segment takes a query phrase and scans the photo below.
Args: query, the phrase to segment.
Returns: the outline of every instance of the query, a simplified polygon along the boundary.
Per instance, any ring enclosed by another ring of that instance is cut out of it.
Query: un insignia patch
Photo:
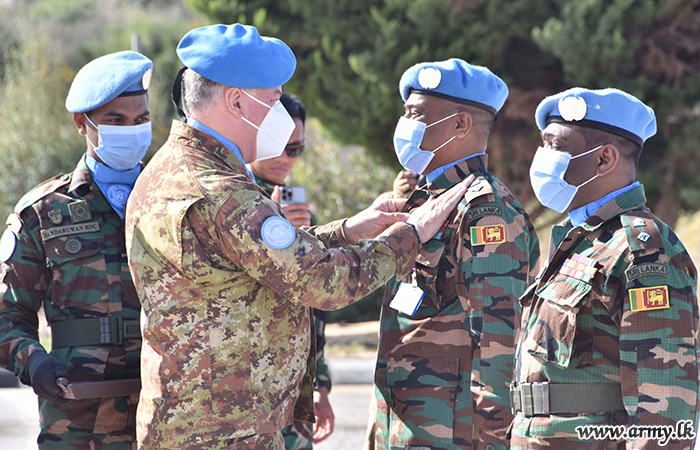
[[[107,196],[109,200],[115,207],[120,208],[124,208],[126,205],[129,196],[131,192],[130,186],[123,184],[115,184],[110,186],[107,190]]]
[[[0,262],[5,262],[9,260],[14,252],[15,248],[16,248],[17,238],[14,232],[7,228],[0,239]]]
[[[264,242],[270,247],[276,249],[284,249],[290,246],[294,242],[296,235],[295,229],[291,223],[285,219],[279,216],[271,216],[264,221],[261,230],[261,235]]]

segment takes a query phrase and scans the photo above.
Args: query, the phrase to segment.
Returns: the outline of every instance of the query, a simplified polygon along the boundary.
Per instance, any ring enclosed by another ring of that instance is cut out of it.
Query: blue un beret
[[[640,145],[650,137],[656,134],[656,120],[654,111],[632,95],[617,89],[611,88],[595,90],[576,87],[548,97],[541,101],[536,110],[535,117],[538,128],[542,130],[551,122],[562,123],[597,129],[624,137]]]
[[[119,96],[132,95],[142,95],[146,93],[150,83],[153,64],[151,60],[142,54],[131,51],[122,51],[97,58],[84,66],[76,75],[73,81],[66,100],[66,107],[69,112],[78,113],[91,111],[110,102]]]
[[[502,107],[508,95],[508,89],[505,83],[488,69],[484,67],[472,65],[462,60],[454,58],[445,61],[420,63],[413,66],[404,72],[400,80],[399,89],[402,99],[406,101],[412,92],[436,96],[460,103],[478,107],[496,114]]]
[[[226,25],[219,24],[195,29],[187,33],[180,42],[176,53],[184,65],[203,77],[223,85],[247,89],[280,87],[290,79],[296,68],[296,59],[291,49],[279,39],[267,37],[261,37],[255,27],[240,24]]]

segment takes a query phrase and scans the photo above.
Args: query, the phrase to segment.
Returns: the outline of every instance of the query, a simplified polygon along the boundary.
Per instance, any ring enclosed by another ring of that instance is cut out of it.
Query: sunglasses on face
[[[288,157],[299,157],[304,150],[305,146],[305,141],[303,140],[297,142],[291,143],[285,146],[285,151]]]

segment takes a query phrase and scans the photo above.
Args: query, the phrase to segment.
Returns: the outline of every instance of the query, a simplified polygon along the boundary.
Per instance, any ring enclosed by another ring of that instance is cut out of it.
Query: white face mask
[[[279,157],[282,153],[292,134],[296,126],[292,118],[279,100],[271,107],[244,90],[242,92],[257,102],[269,109],[261,124],[257,126],[244,117],[242,119],[249,124],[258,130],[256,138],[256,161]]]
[[[530,177],[531,185],[536,196],[542,205],[557,212],[562,213],[567,210],[579,189],[599,176],[597,174],[585,182],[577,186],[571,185],[564,180],[570,161],[595,151],[605,146],[601,145],[576,156],[572,156],[568,153],[542,147],[538,147],[530,168]]]
[[[428,125],[426,123],[402,117],[399,120],[396,127],[393,141],[396,154],[403,167],[420,174],[426,169],[434,157],[436,152],[456,138],[456,136],[454,136],[435,149],[430,151],[424,150],[420,148],[426,129],[440,123],[457,115],[459,113],[455,113],[449,116]]]
[[[95,125],[85,113],[86,120],[98,131],[98,143],[97,147],[92,141],[89,142],[93,145],[96,155],[109,167],[118,171],[124,171],[129,170],[137,166],[145,155],[151,143],[152,137],[151,122],[133,126]]]

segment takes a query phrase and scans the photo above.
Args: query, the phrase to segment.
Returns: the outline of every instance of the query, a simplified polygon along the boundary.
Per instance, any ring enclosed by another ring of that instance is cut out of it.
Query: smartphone
[[[306,203],[305,187],[301,186],[280,186],[280,204],[302,203]]]

